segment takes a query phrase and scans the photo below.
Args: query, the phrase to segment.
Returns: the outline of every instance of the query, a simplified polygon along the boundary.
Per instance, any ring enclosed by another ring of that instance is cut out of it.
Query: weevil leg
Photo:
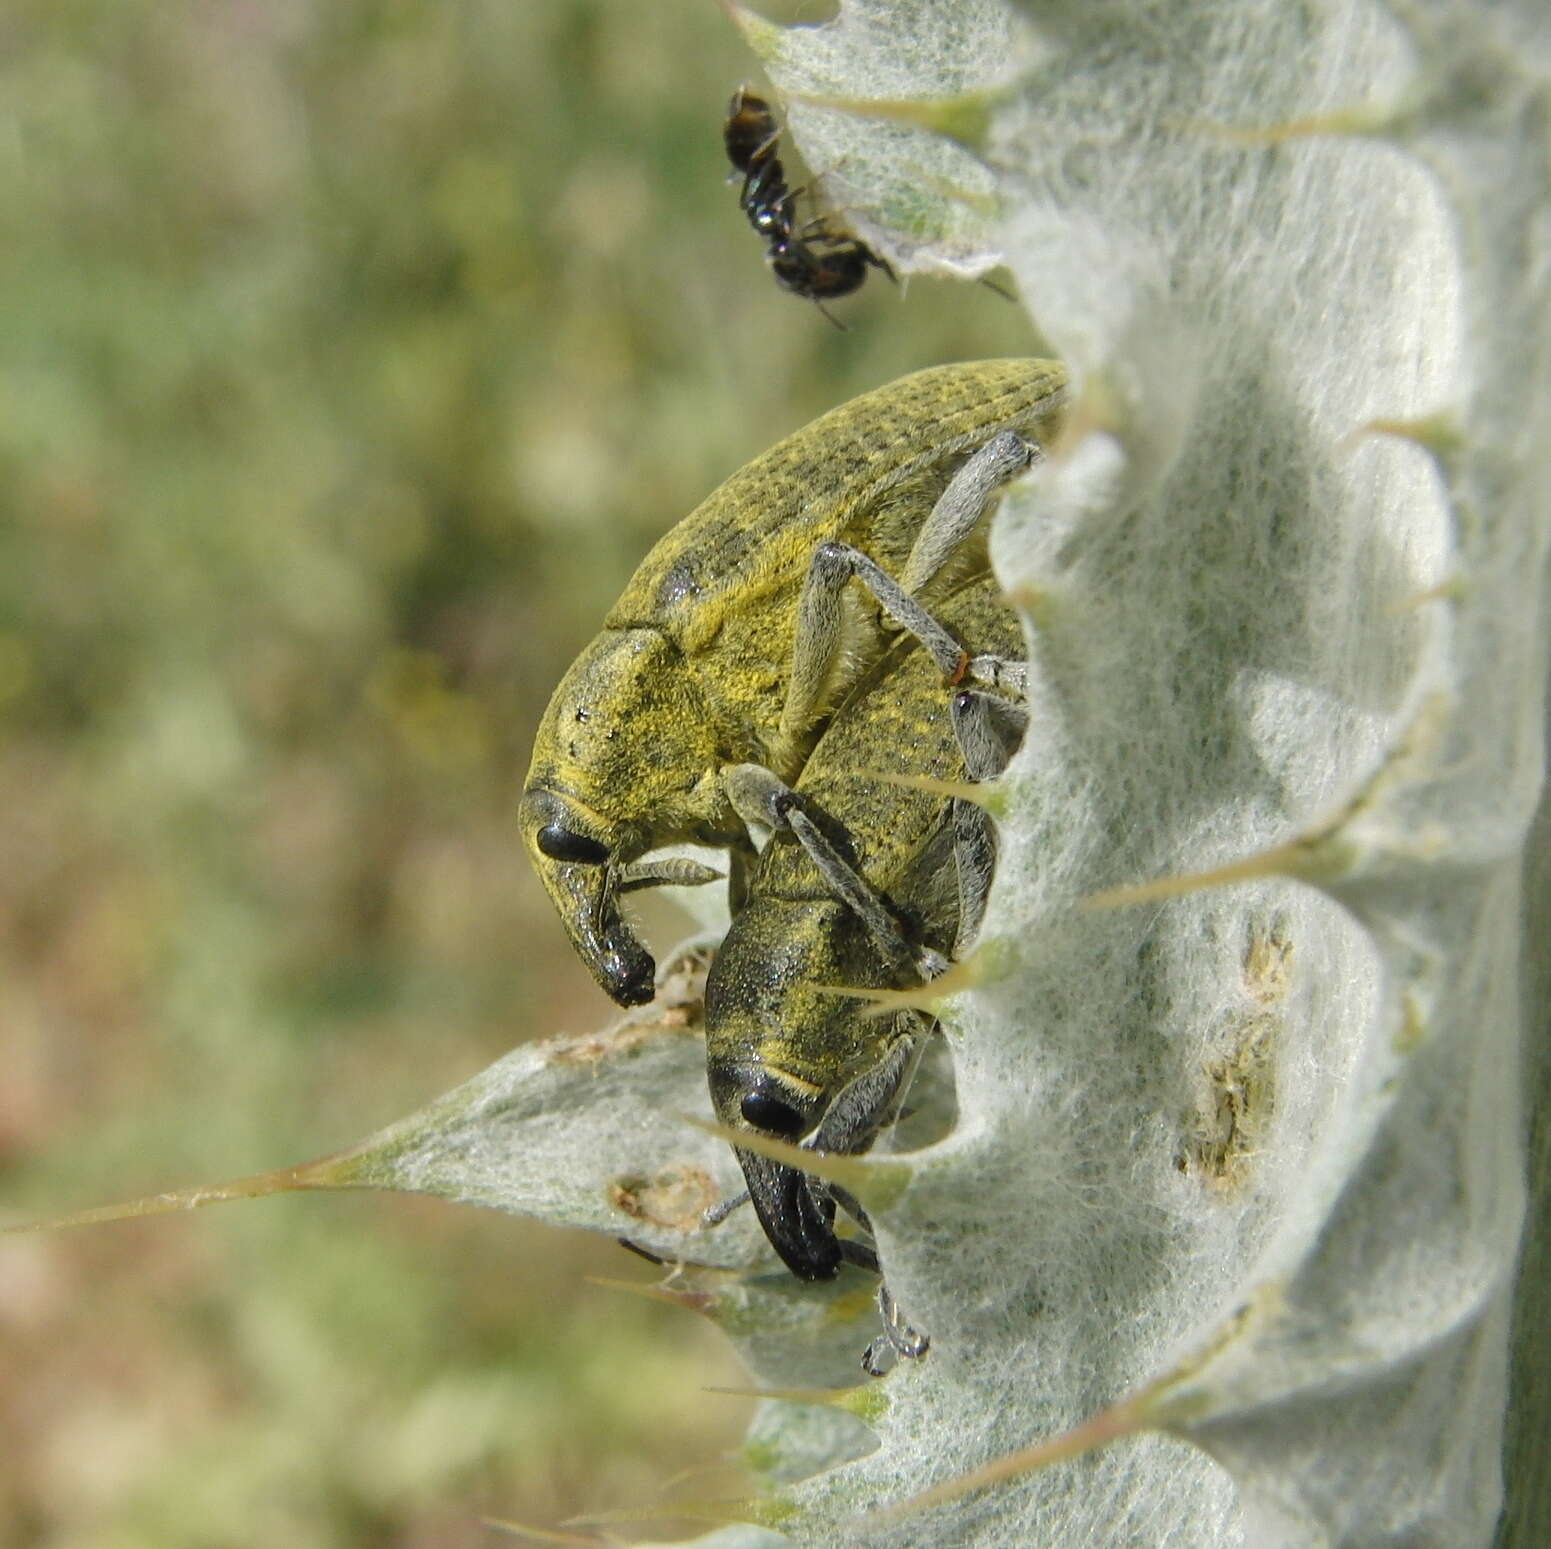
[[[786,824],[814,862],[832,892],[859,917],[880,954],[899,969],[913,971],[923,982],[937,977],[949,967],[946,958],[929,946],[912,944],[878,894],[832,844],[806,814],[793,805],[786,814]]]
[[[868,1345],[861,1362],[863,1368],[870,1376],[879,1377],[885,1374],[898,1358],[919,1359],[926,1354],[930,1346],[930,1338],[907,1322],[886,1282],[880,1279],[877,1296],[884,1332]],[[871,1236],[873,1227],[865,1211],[847,1191],[831,1185],[831,1193]],[[870,1268],[878,1269],[876,1255],[873,1251]],[[852,1242],[848,1239],[841,1239],[843,1251]],[[858,1262],[848,1255],[848,1262]]]
[[[945,970],[946,962],[933,948],[913,946],[878,894],[801,808],[799,796],[772,772],[760,765],[746,764],[725,767],[721,777],[729,802],[744,822],[792,833],[812,860],[832,892],[859,917],[881,955],[899,971],[918,973],[923,979],[933,977]]]
[[[882,1060],[870,1071],[855,1080],[837,1096],[803,1148],[838,1154],[858,1154],[868,1149],[880,1132],[895,1122],[917,1070],[930,1024],[915,1011],[899,1013],[900,1033]],[[809,1179],[810,1189],[827,1197],[853,1218],[871,1238],[876,1236],[868,1214],[856,1197],[842,1185]],[[842,1238],[841,1245],[845,1261],[878,1273],[879,1268],[875,1248]]]
[[[799,599],[791,675],[779,730],[780,746],[790,747],[800,743],[811,726],[829,688],[842,651],[845,585],[854,578],[862,583],[892,620],[919,640],[945,678],[956,683],[968,675],[980,681],[1020,692],[1026,673],[1021,664],[990,655],[970,657],[946,628],[871,557],[847,544],[836,541],[821,544],[815,552]]]
[[[858,916],[880,954],[899,972],[914,972],[923,982],[946,972],[947,960],[931,946],[913,944],[879,895],[799,805],[796,795],[783,785],[784,798],[777,803],[775,827],[791,832],[812,860],[832,893]],[[760,771],[774,780],[768,771]]]
[[[870,1245],[853,1238],[838,1238],[843,1262],[869,1273],[879,1274],[879,1265],[875,1249]]]
[[[782,747],[798,746],[811,728],[830,689],[842,654],[845,612],[844,589],[852,577],[860,577],[894,619],[920,637],[946,677],[958,670],[964,657],[956,642],[921,606],[910,599],[876,563],[849,545],[831,541],[815,550],[799,599],[790,679],[779,731]]]
[[[881,1378],[891,1369],[893,1362],[887,1358],[892,1347],[886,1333],[877,1336],[869,1343],[864,1351],[860,1364],[864,1372],[870,1377]]]
[[[659,860],[637,862],[619,867],[615,873],[614,890],[620,894],[661,886],[699,886],[721,879],[724,873],[687,857],[665,857]]]
[[[1027,697],[1028,667],[1026,662],[990,655],[980,655],[969,658],[961,678],[973,680],[992,690],[1011,695],[1021,700]]]
[[[904,1318],[886,1282],[880,1280],[878,1291],[878,1304],[884,1327],[884,1333],[869,1344],[862,1358],[862,1367],[870,1376],[881,1377],[893,1366],[894,1360],[885,1358],[921,1359],[930,1348],[930,1338],[912,1327]]]
[[[917,534],[899,582],[907,593],[916,594],[931,580],[974,530],[998,487],[1042,457],[1041,448],[1013,431],[1000,432],[980,448],[956,471]]]
[[[807,1146],[817,1151],[855,1155],[866,1150],[881,1132],[896,1122],[901,1107],[916,1074],[931,1025],[915,1011],[899,1012],[898,1023],[902,1029],[878,1064],[845,1087],[832,1102]],[[831,1192],[844,1209],[869,1231],[871,1227],[859,1203],[838,1185],[831,1185]]]
[[[775,831],[787,827],[783,809],[796,798],[792,789],[771,770],[760,764],[747,763],[726,766],[719,772],[722,789],[738,817],[748,828]]]
[[[812,859],[832,891],[860,918],[879,953],[898,969],[911,969],[923,983],[941,976],[950,966],[948,959],[926,943],[912,943],[879,895],[800,808],[794,807],[787,813],[787,825]]]
[[[738,1209],[750,1202],[750,1192],[746,1189],[710,1207],[702,1213],[701,1222],[702,1229],[711,1229],[719,1225]]]
[[[970,656],[960,646],[955,637],[881,567],[858,550],[850,549],[847,556],[852,572],[896,623],[910,633],[920,642],[948,681],[957,683],[971,678],[991,688],[1008,691],[1023,697],[1026,690],[1027,664],[990,654]],[[824,548],[847,549],[846,545],[832,544]]]
[[[989,814],[972,802],[956,799],[952,802],[959,905],[959,917],[953,951],[956,961],[966,957],[976,941],[984,918],[997,858],[997,837]]]
[[[978,935],[984,916],[997,859],[997,838],[991,817],[976,802],[955,797],[951,803],[959,902],[959,920],[953,952],[956,961],[967,955]],[[962,690],[952,697],[950,717],[971,781],[990,781],[1002,772],[1022,737],[1028,719],[1021,706],[977,690]]]
[[[953,695],[950,705],[950,716],[969,779],[977,783],[993,780],[1001,774],[1020,744],[1027,727],[1027,713],[1022,706],[982,690],[962,689]]]

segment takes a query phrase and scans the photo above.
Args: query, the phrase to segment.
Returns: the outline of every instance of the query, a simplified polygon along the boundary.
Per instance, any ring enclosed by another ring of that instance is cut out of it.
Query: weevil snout
[[[748,1185],[750,1198],[769,1241],[792,1273],[806,1282],[833,1279],[842,1264],[842,1249],[833,1228],[834,1204],[801,1170],[736,1146],[734,1150]],[[723,1124],[793,1144],[817,1125],[825,1105],[825,1091],[757,1063],[741,1061],[712,1061],[707,1069],[714,1108]]]
[[[610,998],[627,1007],[652,1000],[655,962],[620,914],[618,895],[628,869],[650,850],[685,841],[728,846],[741,834],[714,775],[725,761],[715,717],[709,714],[692,674],[685,673],[679,648],[656,628],[606,628],[578,657],[559,683],[541,720],[519,811],[520,825],[532,862],[560,915],[573,947]]]
[[[655,990],[655,961],[619,913],[614,874],[618,847],[592,814],[553,791],[533,786],[522,796],[518,819],[536,871],[557,908],[577,953],[606,993],[620,1005],[631,1006],[650,1002]]]
[[[587,960],[599,984],[617,1004],[627,1007],[649,1004],[655,996],[655,959],[621,924],[618,934],[605,939],[597,958]]]
[[[843,1261],[842,1247],[833,1227],[835,1208],[833,1200],[816,1190],[809,1177],[796,1169],[740,1148],[734,1148],[749,1188],[750,1197],[768,1240],[791,1272],[801,1280],[811,1282],[834,1279]]]

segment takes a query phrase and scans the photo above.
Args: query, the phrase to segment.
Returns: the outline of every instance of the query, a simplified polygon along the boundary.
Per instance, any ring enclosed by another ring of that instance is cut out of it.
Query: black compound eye
[[[807,1126],[803,1117],[791,1106],[762,1092],[754,1092],[744,1097],[740,1105],[740,1111],[744,1120],[754,1127],[784,1139],[797,1139]]]
[[[550,823],[541,828],[536,835],[537,848],[548,858],[561,862],[593,866],[606,864],[609,859],[609,849],[594,839],[568,829],[557,823]]]

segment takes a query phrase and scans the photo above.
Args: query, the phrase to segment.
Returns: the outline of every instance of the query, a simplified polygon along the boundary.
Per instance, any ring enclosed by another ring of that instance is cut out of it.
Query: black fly
[[[754,231],[767,243],[767,261],[778,284],[795,295],[814,301],[829,320],[842,327],[823,306],[823,302],[850,294],[862,286],[870,266],[894,278],[890,266],[859,239],[834,232],[823,215],[799,228],[796,221],[797,192],[789,189],[777,151],[780,131],[767,101],[741,86],[732,96],[723,129],[724,147],[735,173],[744,177],[739,204]]]

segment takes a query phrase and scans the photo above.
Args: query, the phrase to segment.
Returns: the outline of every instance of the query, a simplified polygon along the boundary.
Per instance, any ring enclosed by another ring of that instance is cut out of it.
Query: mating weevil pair
[[[855,400],[813,422],[734,475],[652,549],[591,643],[564,676],[541,722],[519,815],[526,845],[576,950],[607,993],[626,1006],[652,998],[654,963],[619,911],[622,893],[659,883],[707,882],[720,874],[679,861],[652,862],[648,852],[686,841],[727,849],[734,925],[708,985],[708,1068],[717,1114],[730,1127],[837,1149],[864,1150],[890,1118],[914,1036],[863,1019],[855,1001],[823,994],[819,986],[896,987],[932,976],[960,946],[980,907],[945,903],[935,894],[956,850],[942,800],[875,783],[869,797],[827,795],[815,781],[879,768],[889,746],[910,746],[888,717],[906,715],[937,751],[908,756],[902,773],[961,759],[946,710],[945,676],[995,689],[1009,679],[1007,614],[987,598],[982,516],[1004,482],[1025,466],[1054,427],[1064,402],[1065,372],[1056,361],[998,360],[930,368]],[[765,1233],[794,1273],[813,1280],[834,1275],[841,1260],[830,1193],[799,1170],[739,1152]],[[974,699],[959,704],[966,739],[985,739]],[[792,887],[788,865],[811,866],[819,880]],[[761,857],[748,825],[778,830]],[[926,671],[930,692],[908,675]]]

